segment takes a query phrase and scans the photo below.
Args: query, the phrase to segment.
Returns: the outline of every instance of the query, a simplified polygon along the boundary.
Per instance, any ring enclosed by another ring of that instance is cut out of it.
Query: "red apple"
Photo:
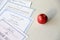
[[[48,17],[44,14],[39,14],[37,18],[38,22],[38,23],[43,24],[44,24],[48,21]]]

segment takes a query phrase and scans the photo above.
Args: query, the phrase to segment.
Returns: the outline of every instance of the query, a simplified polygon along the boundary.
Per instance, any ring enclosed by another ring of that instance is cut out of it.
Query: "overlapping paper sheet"
[[[0,39],[3,40],[26,40],[27,37],[28,39],[27,33],[26,35],[26,31],[30,26],[32,22],[31,16],[34,10],[31,8],[30,9],[31,3],[31,1],[21,0],[2,0],[4,1],[1,0],[0,3],[1,4],[0,7]],[[4,3],[4,4],[3,5],[3,3]],[[1,30],[2,30],[2,31],[1,32]],[[4,35],[4,36],[3,37],[3,35]]]
[[[18,31],[18,30],[14,28],[15,27],[11,25],[4,20],[2,18],[0,21],[0,36],[1,38],[0,39],[3,40],[1,39],[8,40],[25,40],[23,39],[27,37],[28,36],[21,31]],[[18,37],[18,35],[19,35],[19,36]]]

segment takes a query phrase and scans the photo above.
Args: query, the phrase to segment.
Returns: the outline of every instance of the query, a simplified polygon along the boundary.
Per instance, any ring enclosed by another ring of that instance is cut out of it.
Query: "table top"
[[[33,18],[33,22],[30,28],[29,28],[29,30],[28,30],[27,34],[28,34],[29,38],[27,40],[60,40],[60,3],[59,3],[59,0],[31,0],[32,1],[32,5],[31,8],[34,8],[35,9],[35,12],[33,13],[32,18]],[[51,16],[51,19],[48,20],[48,22],[46,24],[40,24],[37,22],[37,16],[42,13],[45,13],[45,14],[51,14],[50,16]],[[51,13],[53,10],[55,13],[53,14]],[[49,10],[50,12],[48,12]],[[54,11],[55,10],[55,11]]]

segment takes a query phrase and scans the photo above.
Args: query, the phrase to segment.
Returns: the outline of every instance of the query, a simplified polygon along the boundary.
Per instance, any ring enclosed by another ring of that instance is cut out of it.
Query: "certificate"
[[[11,25],[2,19],[1,21],[0,19],[0,39],[3,40],[25,40],[23,39],[27,36],[25,34],[20,31],[19,31],[16,29]]]
[[[24,32],[27,30],[30,25],[31,25],[32,21],[30,18],[22,16],[23,15],[18,15],[14,12],[10,10],[6,9],[1,13],[1,17],[5,20],[10,24],[13,26],[15,26],[13,27],[19,30],[20,29]]]
[[[34,9],[26,7],[20,5],[20,6],[10,2],[8,2],[2,10],[2,11],[7,8],[8,9],[15,12],[19,15],[21,15],[27,17],[31,17],[31,16],[34,11]],[[1,12],[0,11],[0,13],[1,13]]]

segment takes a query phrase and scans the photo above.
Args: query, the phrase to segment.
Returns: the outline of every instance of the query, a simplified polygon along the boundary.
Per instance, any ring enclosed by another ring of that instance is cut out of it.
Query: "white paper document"
[[[24,32],[26,31],[32,22],[32,20],[30,18],[22,16],[23,15],[18,15],[14,12],[10,10],[6,9],[1,13],[1,17],[5,20],[10,24],[15,27],[15,28],[20,29]]]
[[[8,0],[0,0],[0,10],[5,6]]]
[[[30,8],[31,6],[31,1],[23,0],[0,0],[0,40],[26,40],[28,37],[26,33],[26,32],[29,28],[32,23],[33,20],[31,18],[32,14],[34,11],[34,9]]]
[[[25,36],[23,32],[22,34],[22,32],[17,30],[12,26],[2,19],[1,21],[0,19],[0,39],[3,40],[25,40],[23,39],[27,36],[26,35]]]
[[[16,12],[18,15],[22,15],[26,17],[31,17],[32,14],[34,10],[32,8],[28,8],[23,6],[20,6],[10,2],[8,2],[2,10],[5,8],[9,9]]]
[[[23,0],[11,0],[12,3],[16,3],[15,4],[24,6],[29,7],[31,6],[31,1]]]
[[[13,3],[9,3],[8,8],[10,8],[11,10],[14,10],[15,12],[19,12],[16,14],[22,15],[26,17],[31,17],[32,13],[34,12],[34,9],[31,8],[27,8],[28,7],[18,6],[19,5],[13,4]],[[21,12],[21,13],[20,13]],[[21,14],[22,13],[22,14]]]

